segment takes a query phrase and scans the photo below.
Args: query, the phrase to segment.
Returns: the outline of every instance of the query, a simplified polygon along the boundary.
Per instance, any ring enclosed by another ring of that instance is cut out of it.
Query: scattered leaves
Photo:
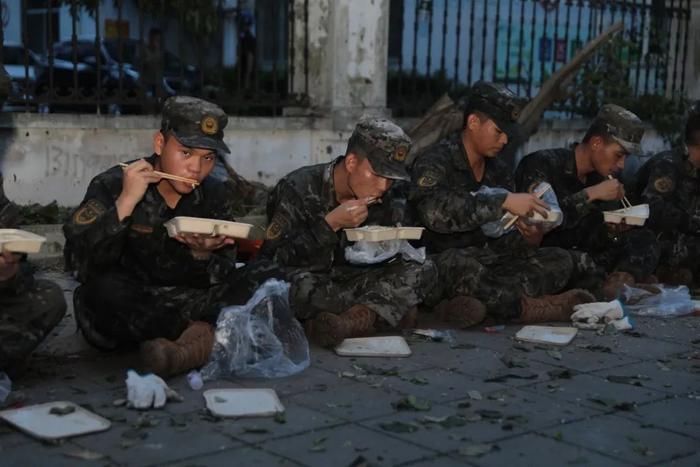
[[[416,397],[412,395],[409,395],[392,404],[393,407],[397,410],[428,411],[431,409],[431,404],[428,400]]]
[[[62,453],[63,456],[68,457],[89,461],[100,460],[106,457],[104,454],[98,452],[92,451],[85,449],[81,449]]]
[[[76,411],[76,407],[72,405],[66,405],[64,406],[56,406],[51,408],[49,412],[50,414],[58,416],[64,416],[75,412]]]

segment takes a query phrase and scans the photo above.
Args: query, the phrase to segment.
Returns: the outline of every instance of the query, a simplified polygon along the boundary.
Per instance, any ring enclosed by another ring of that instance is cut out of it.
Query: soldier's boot
[[[84,338],[89,344],[98,349],[104,351],[110,351],[115,350],[118,346],[118,342],[115,340],[103,335],[97,331],[94,325],[91,314],[84,302],[82,294],[82,286],[75,289],[73,298],[74,306],[74,316],[77,328],[80,330]]]
[[[141,346],[141,356],[144,369],[165,377],[176,375],[202,366],[208,362],[214,345],[214,329],[212,325],[201,321],[195,321],[186,328],[177,340],[173,341],[163,338],[158,338],[144,342]]]
[[[319,345],[323,347],[332,347],[338,345],[346,338],[357,337],[373,333],[374,331],[374,325],[377,319],[377,313],[364,305],[355,305],[339,315],[328,312],[322,312],[310,323],[308,329],[311,339]]]
[[[528,324],[555,321],[569,321],[575,305],[586,303],[595,302],[595,297],[589,292],[582,289],[573,289],[557,295],[546,295],[537,298],[527,297],[521,297],[521,309],[520,322]]]
[[[603,284],[602,289],[603,299],[606,301],[610,301],[619,298],[620,295],[625,285],[632,286],[636,283],[633,275],[627,272],[621,271],[616,271],[609,274]]]
[[[439,319],[450,324],[459,329],[465,329],[477,325],[483,321],[486,315],[486,307],[482,302],[475,298],[468,296],[458,296],[451,299],[444,300],[435,307],[434,311]]]
[[[693,274],[691,270],[683,267],[673,267],[665,265],[663,266],[659,266],[656,271],[660,282],[671,285],[681,285],[692,286],[693,280]]]
[[[647,276],[638,283],[645,284],[658,284],[659,280],[657,276],[653,274],[649,274],[651,275]]]

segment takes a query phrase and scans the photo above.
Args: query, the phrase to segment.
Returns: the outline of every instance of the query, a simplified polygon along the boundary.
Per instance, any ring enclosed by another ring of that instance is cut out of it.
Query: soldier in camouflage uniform
[[[386,263],[365,266],[351,265],[345,261],[344,248],[349,244],[342,229],[368,225],[391,225],[400,220],[400,205],[387,193],[392,183],[398,185],[409,178],[404,164],[411,142],[407,135],[394,123],[381,119],[365,119],[358,123],[349,141],[346,154],[328,163],[304,167],[289,174],[280,181],[271,193],[268,203],[269,224],[261,256],[277,263],[289,271],[291,302],[298,317],[306,321],[310,337],[322,346],[332,346],[349,337],[371,333],[376,326],[397,327],[424,298],[436,281],[435,267],[430,261],[420,264],[397,258]]]
[[[697,284],[700,277],[698,258],[700,258],[700,100],[691,107],[685,127],[684,144],[677,148],[657,154],[642,166],[636,176],[632,195],[633,199],[650,205],[650,217],[645,225],[657,234],[662,260],[656,274],[661,282],[690,285]]]
[[[48,334],[61,320],[65,313],[66,303],[60,287],[50,281],[35,279],[23,255],[15,254],[3,250],[0,254],[0,371],[12,372],[19,369],[27,357],[45,338]],[[15,228],[20,220],[18,208],[5,197],[1,174],[0,177],[0,228]]]
[[[504,86],[479,81],[472,87],[464,112],[464,129],[431,146],[416,160],[412,172],[411,202],[421,223],[427,228],[424,241],[438,267],[440,288],[436,296],[431,296],[431,303],[442,297],[448,300],[435,307],[438,313],[450,315],[457,309],[471,309],[472,319],[464,325],[476,325],[488,314],[499,321],[518,318],[525,322],[532,322],[569,319],[573,305],[591,299],[590,295],[580,289],[558,296],[535,297],[560,292],[568,282],[572,271],[572,258],[568,252],[555,248],[537,249],[541,236],[538,229],[519,220],[516,231],[491,241],[480,229],[485,224],[500,220],[506,212],[525,217],[536,211],[546,216],[546,204],[530,193],[514,193],[512,170],[497,156],[517,129],[516,120],[524,103]]]
[[[171,239],[163,224],[176,216],[185,216],[232,220],[235,200],[229,183],[209,177],[218,153],[230,151],[223,141],[223,130],[227,123],[227,115],[219,107],[203,100],[185,96],[175,96],[164,103],[161,128],[154,136],[154,155],[130,162],[126,168],[115,166],[95,177],[91,182],[84,199],[63,229],[67,240],[65,252],[67,263],[75,268],[81,285],[76,289],[74,297],[76,321],[87,341],[101,349],[112,349],[121,344],[142,343],[142,358],[151,370],[168,376],[206,363],[211,350],[214,324],[222,306],[245,302],[249,293],[235,269],[236,249],[232,238],[186,234]],[[195,187],[184,182],[160,178],[154,170],[197,180],[200,184]]]
[[[626,155],[640,151],[640,142],[644,132],[642,123],[637,116],[623,108],[612,104],[606,104],[602,108],[580,144],[571,149],[563,148],[537,151],[523,158],[516,171],[516,183],[519,190],[527,191],[540,182],[545,181],[551,184],[556,194],[564,216],[563,224],[545,236],[542,244],[587,252],[595,262],[609,273],[602,290],[605,299],[615,298],[624,283],[631,284],[637,281],[654,281],[649,276],[654,273],[659,255],[658,245],[651,231],[642,227],[629,229],[604,223],[603,211],[623,208],[620,201],[625,194],[624,185],[615,178],[623,169]]]

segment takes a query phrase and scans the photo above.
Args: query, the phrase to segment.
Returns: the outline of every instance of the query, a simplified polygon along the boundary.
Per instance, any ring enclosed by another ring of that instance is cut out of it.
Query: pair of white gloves
[[[581,329],[601,329],[608,325],[612,325],[616,330],[628,330],[633,328],[630,318],[625,313],[622,305],[619,300],[614,300],[610,302],[598,302],[575,305],[574,312],[571,317],[574,326]]]
[[[161,378],[154,374],[140,375],[133,370],[128,370],[126,382],[128,407],[143,410],[153,408],[162,408],[168,400],[182,401],[183,399],[178,393],[170,388]]]

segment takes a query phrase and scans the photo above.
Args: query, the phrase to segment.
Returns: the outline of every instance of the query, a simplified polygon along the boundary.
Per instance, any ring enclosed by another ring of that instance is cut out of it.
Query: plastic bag
[[[513,230],[514,226],[504,230],[505,223],[507,222],[505,214],[501,219],[483,224],[481,227],[482,232],[488,237],[493,238],[497,238]],[[485,186],[481,186],[478,191],[470,193],[474,196],[484,195],[489,196],[509,194],[508,190],[501,188],[493,188]]]
[[[352,245],[345,248],[345,257],[348,262],[359,265],[366,264],[377,264],[388,260],[399,254],[407,261],[413,261],[421,264],[425,263],[426,255],[425,247],[417,248],[413,247],[407,240],[401,239],[395,239],[376,242],[358,241]]]
[[[289,303],[289,283],[271,278],[261,285],[246,305],[224,308],[219,315],[217,322],[214,347],[210,361],[201,371],[204,380],[235,376],[271,378],[288,376],[301,372],[310,365],[309,346],[302,327],[294,316]]]
[[[694,311],[694,306],[690,296],[689,289],[685,286],[669,286],[660,284],[645,285],[642,289],[639,284],[636,287],[624,286],[621,297],[626,311],[639,316],[644,316],[668,318],[681,316],[689,314]]]
[[[533,225],[538,225],[540,229],[543,233],[548,233],[563,223],[563,213],[560,208],[556,194],[549,183],[545,182],[542,182],[537,185],[533,191],[533,193],[543,193],[541,198],[548,206],[549,213],[547,219],[536,213],[533,217],[524,217],[523,219],[526,224]]]

